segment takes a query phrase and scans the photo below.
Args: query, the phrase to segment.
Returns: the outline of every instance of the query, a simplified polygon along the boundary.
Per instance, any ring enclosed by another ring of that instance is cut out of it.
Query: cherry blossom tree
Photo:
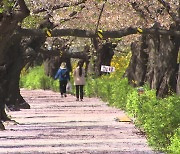
[[[48,38],[54,39],[68,36],[72,38],[87,38],[92,43],[95,50],[100,54],[103,45],[101,42],[105,42],[110,38],[122,38],[119,44],[122,47],[131,45],[132,53],[132,59],[126,73],[130,83],[132,84],[136,81],[134,86],[140,86],[148,82],[151,87],[157,90],[157,95],[161,97],[167,94],[169,90],[179,92],[180,79],[179,66],[177,59],[179,50],[179,41],[180,33],[179,29],[180,19],[180,2],[177,0],[153,0],[149,1],[133,0],[125,1],[127,0],[71,0],[67,1],[63,0],[1,0],[0,3],[0,86],[0,120],[9,120],[4,110],[5,104],[13,104],[19,108],[29,108],[30,106],[25,101],[20,94],[19,85],[20,72],[25,65],[38,57],[39,53],[48,56],[59,55],[59,48],[52,49],[50,54],[46,48],[43,48]],[[88,62],[88,56],[82,52],[77,55],[70,54],[67,56],[78,57],[76,56],[85,57]],[[99,39],[99,32],[102,34]]]

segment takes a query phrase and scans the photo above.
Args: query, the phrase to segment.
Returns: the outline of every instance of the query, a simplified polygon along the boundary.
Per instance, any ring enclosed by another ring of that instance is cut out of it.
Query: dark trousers
[[[65,92],[66,94],[66,90],[67,80],[61,80],[60,83],[60,92],[62,96]]]
[[[80,99],[83,99],[83,85],[76,85],[76,97],[78,100],[80,95]]]

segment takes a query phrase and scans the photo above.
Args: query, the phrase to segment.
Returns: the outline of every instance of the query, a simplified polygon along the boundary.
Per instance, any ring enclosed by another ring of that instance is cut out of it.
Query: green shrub
[[[132,90],[132,92],[128,93],[127,99],[127,103],[126,108],[130,116],[135,117],[133,118],[138,118],[138,119],[137,123],[141,121],[142,125],[147,119],[147,117],[150,112],[150,111],[154,113],[152,105],[153,107],[156,103],[157,105],[156,92],[153,90],[148,90],[150,89],[146,87],[148,86],[144,86],[145,93],[139,95],[137,91],[137,89]]]
[[[148,142],[153,146],[161,150],[166,150],[167,146],[170,145],[170,138],[174,135],[175,131],[179,126],[180,122],[180,111],[179,113],[180,105],[180,100],[178,96],[170,96],[166,98],[162,99],[158,99],[157,100],[156,95],[154,90],[147,90],[143,95],[142,93],[139,97],[138,92],[134,91],[133,92],[128,94],[127,105],[127,110],[130,115],[136,118],[136,122],[137,126],[142,127],[148,137]]]
[[[159,147],[165,150],[170,143],[170,139],[174,134],[176,129],[179,127],[180,123],[180,111],[179,113],[180,105],[180,100],[178,96],[170,96],[170,97],[158,100],[157,104],[154,106],[152,106],[154,109],[151,115],[151,116],[148,117],[149,120],[145,122],[145,128],[149,138],[149,142],[153,145],[157,147]]]
[[[171,143],[169,147],[168,145],[168,153],[175,154],[179,154],[180,152],[180,126],[175,132],[175,133],[170,139]]]
[[[43,66],[36,66],[38,67],[31,68],[28,72],[24,72],[24,69],[21,75],[20,83],[20,87],[31,89],[48,89],[59,92],[59,79],[55,80],[52,78],[45,75],[44,71]],[[75,93],[75,89],[74,86],[72,86],[72,92],[69,93],[73,94]],[[73,79],[71,76],[71,84],[73,85]]]
[[[42,67],[43,66],[37,66],[37,67],[30,69],[28,73],[22,76],[21,75],[20,83],[20,87],[22,87],[32,89],[51,89],[57,91],[58,91],[58,81],[53,81],[55,80],[45,75],[44,70]]]
[[[131,89],[132,91],[132,87],[128,85],[128,81],[127,78],[125,78],[121,79],[121,77],[117,75],[103,75],[105,76],[101,76],[101,78],[93,79],[89,78],[87,81],[85,88],[85,91],[86,95],[91,97],[93,96],[101,98],[104,101],[109,102],[109,105],[111,105],[119,107],[125,109],[126,104],[127,94]]]
[[[94,78],[88,77],[86,80],[86,84],[84,88],[85,95],[89,97],[97,96],[98,89],[97,84],[97,80],[92,79]]]
[[[112,104],[112,105],[122,109],[126,110],[127,98],[127,94],[131,92],[133,89],[128,83],[128,82],[127,78],[122,78],[124,79],[119,78],[119,79],[117,78],[111,81],[111,96],[109,100],[110,104]]]

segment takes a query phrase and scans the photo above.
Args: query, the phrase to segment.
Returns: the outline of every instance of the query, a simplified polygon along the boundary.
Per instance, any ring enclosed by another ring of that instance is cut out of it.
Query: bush
[[[168,152],[174,154],[179,154],[180,152],[180,126],[175,132],[175,133],[170,139],[171,143],[169,147],[168,145]]]
[[[98,90],[97,84],[97,80],[92,79],[94,78],[88,77],[90,78],[87,78],[85,87],[84,88],[85,95],[89,97],[96,96],[97,96]]]
[[[110,104],[111,104],[116,107],[126,110],[127,96],[128,93],[133,90],[131,86],[129,86],[127,78],[122,78],[124,79],[118,78],[120,79],[116,78],[113,80],[112,78],[111,84],[112,88],[111,86],[111,92],[108,93],[111,93],[111,96],[109,100]]]
[[[36,89],[45,89],[43,90],[49,89],[54,91],[58,91],[59,93],[59,80],[55,80],[52,78],[45,75],[44,71],[43,66],[39,66],[32,68],[27,72],[26,73],[23,69],[21,73],[20,86],[21,88]],[[73,94],[75,93],[75,89],[73,85],[72,87],[72,91],[71,94]],[[73,81],[73,79],[71,79],[71,84]]]
[[[100,78],[94,79],[89,78],[86,84],[85,89],[85,94],[90,97],[94,96],[97,97],[101,98],[104,101],[108,101],[110,105],[116,106],[125,109],[126,104],[127,94],[127,93],[133,88],[128,85],[128,82],[126,78],[122,79],[118,76],[112,75],[105,75]]]
[[[144,130],[147,136],[148,136],[148,140],[151,145],[161,150],[166,150],[166,149],[171,142],[170,143],[170,138],[175,134],[175,130],[179,127],[180,121],[179,116],[180,118],[180,111],[179,113],[180,105],[180,100],[178,96],[170,96],[166,98],[162,99],[158,99],[157,100],[156,95],[154,90],[146,90],[145,93],[139,96],[136,91],[132,91],[134,92],[128,94],[127,105],[127,110],[130,115],[136,118],[136,123],[139,127],[143,127]]]
[[[41,66],[37,66],[37,67],[30,69],[28,73],[24,75],[21,76],[20,83],[20,87],[22,87],[32,89],[51,89],[57,91],[58,91],[58,83],[59,85],[58,81],[53,81],[55,80],[45,75],[44,70]]]

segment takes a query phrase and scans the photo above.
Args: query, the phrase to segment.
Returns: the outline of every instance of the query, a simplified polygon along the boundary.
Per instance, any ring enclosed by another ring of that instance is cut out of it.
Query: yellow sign
[[[97,33],[99,38],[102,39],[103,37],[103,31],[102,30],[98,30],[98,32]]]
[[[52,35],[50,31],[51,30],[47,30],[46,32],[49,38],[50,37],[52,36]]]
[[[137,28],[137,32],[140,33],[144,32],[143,31],[141,28]]]

